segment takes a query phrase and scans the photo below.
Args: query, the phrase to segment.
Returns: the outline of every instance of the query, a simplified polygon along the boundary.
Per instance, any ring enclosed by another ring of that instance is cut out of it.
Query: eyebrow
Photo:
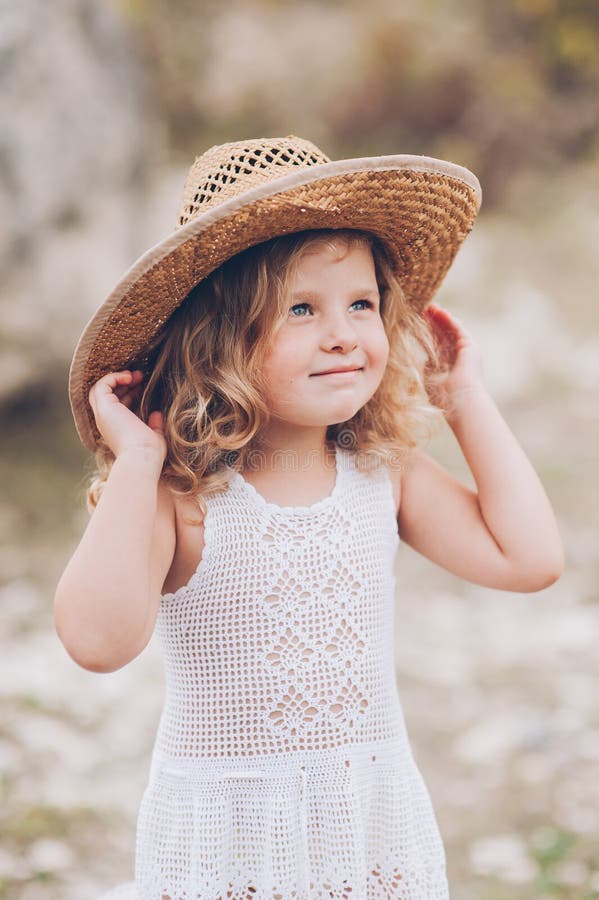
[[[379,298],[379,290],[375,287],[370,287],[366,288],[361,288],[351,291],[351,295],[357,297],[366,297],[366,296]],[[311,291],[298,291],[291,294],[291,299],[307,299],[311,300],[320,299],[321,295],[317,292]]]

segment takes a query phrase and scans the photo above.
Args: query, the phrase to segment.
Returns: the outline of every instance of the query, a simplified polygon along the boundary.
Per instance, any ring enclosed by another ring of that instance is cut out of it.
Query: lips
[[[328,370],[322,372],[314,373],[312,374],[318,376],[323,375],[343,373],[351,372],[356,371],[360,371],[362,367],[352,366],[348,366],[344,367],[340,367]]]

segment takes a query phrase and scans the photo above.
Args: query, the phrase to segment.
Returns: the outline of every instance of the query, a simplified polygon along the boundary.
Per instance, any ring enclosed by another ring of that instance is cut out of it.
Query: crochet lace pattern
[[[396,683],[394,653],[395,556],[399,541],[391,481],[385,465],[359,472],[349,451],[336,447],[337,475],[332,495],[308,507],[283,507],[266,501],[243,476],[232,470],[227,491],[208,498],[203,558],[188,584],[162,597],[155,630],[165,658],[166,695],[137,826],[135,881],[105,894],[101,900],[349,900],[448,900],[444,849],[427,789],[412,755]]]

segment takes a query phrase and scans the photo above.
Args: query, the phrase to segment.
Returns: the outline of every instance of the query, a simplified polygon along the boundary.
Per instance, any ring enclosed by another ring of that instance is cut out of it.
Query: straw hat
[[[123,277],[86,326],[78,342],[69,372],[69,397],[77,429],[84,446],[94,451],[99,436],[88,399],[89,389],[102,375],[127,368],[144,368],[144,349],[197,283],[236,253],[273,237],[309,229],[351,228],[370,231],[379,237],[389,249],[407,300],[422,309],[437,289],[474,222],[482,198],[478,179],[467,169],[448,162],[422,156],[399,155],[331,161],[314,144],[294,136],[229,143],[213,147],[197,158],[189,170],[174,233],[143,254]]]

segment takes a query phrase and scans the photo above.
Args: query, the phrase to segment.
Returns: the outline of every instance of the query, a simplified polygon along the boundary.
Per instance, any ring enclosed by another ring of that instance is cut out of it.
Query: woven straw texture
[[[312,143],[291,136],[285,139],[253,141],[213,148],[195,161],[187,177],[175,233],[138,259],[88,324],[77,345],[70,372],[69,389],[72,410],[81,440],[91,450],[99,437],[87,398],[92,384],[109,371],[145,366],[144,349],[196,284],[234,254],[278,235],[318,228],[349,228],[369,230],[383,240],[389,249],[408,301],[421,308],[432,298],[474,222],[480,203],[480,187],[474,175],[458,166],[425,157],[385,157],[330,162]]]
[[[187,176],[178,217],[178,227],[182,226],[201,213],[231,197],[237,196],[259,185],[286,174],[295,167],[307,167],[330,162],[329,158],[310,142],[295,137],[293,145],[288,139],[275,139],[265,144],[264,140],[249,141],[232,152],[229,145],[213,147],[195,160]]]

